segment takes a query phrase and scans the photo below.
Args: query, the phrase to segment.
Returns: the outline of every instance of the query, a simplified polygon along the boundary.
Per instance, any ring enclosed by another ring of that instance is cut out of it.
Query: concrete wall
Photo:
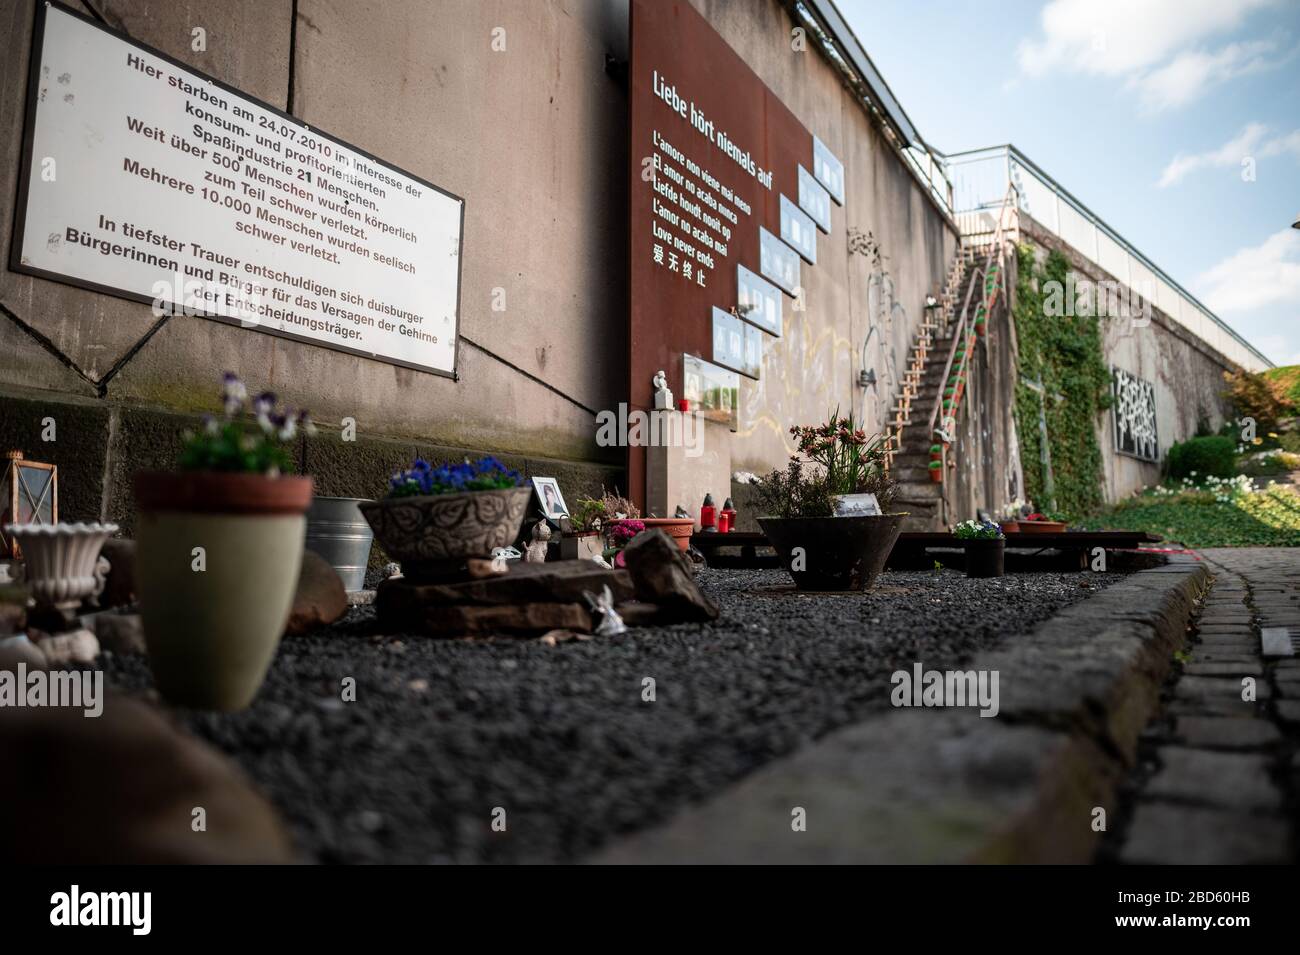
[[[1234,363],[1153,305],[1149,325],[1123,318],[1107,318],[1102,321],[1103,351],[1108,365],[1125,370],[1155,385],[1157,426],[1161,463],[1150,463],[1116,451],[1113,417],[1107,410],[1097,422],[1106,501],[1113,502],[1160,480],[1164,454],[1172,444],[1194,436],[1201,421],[1216,430],[1222,425],[1229,410],[1223,396],[1223,372],[1237,369]],[[1041,260],[1054,248],[1066,257],[1074,276],[1098,283],[1119,281],[1022,213],[1020,217],[1021,238],[1030,242]]]
[[[832,205],[832,233],[818,236],[817,266],[802,269],[808,311],[794,314],[787,300],[784,336],[778,343],[766,339],[762,377],[756,382],[741,378],[740,429],[731,442],[732,468],[761,473],[782,465],[794,449],[788,432],[791,425],[820,423],[835,406],[864,416],[868,430],[880,430],[888,422],[926,294],[939,288],[957,250],[957,235],[823,57],[811,48],[802,53],[790,49],[791,19],[778,3],[693,0],[695,6],[812,133],[845,163],[845,206]],[[848,251],[850,229],[873,235],[883,256],[880,262]],[[860,368],[874,368],[879,383],[875,389],[860,389],[856,383]],[[876,331],[863,357],[864,345],[872,328]],[[687,503],[693,513],[699,501]]]
[[[951,525],[974,518],[981,509],[996,517],[1014,500],[1024,498],[1023,477],[1019,462],[1019,447],[1015,416],[1015,384],[1018,372],[1017,346],[1010,310],[1005,296],[1000,296],[987,322],[987,333],[978,339],[967,377],[967,390],[957,418],[956,439],[947,451],[951,464],[942,487],[945,505],[942,524]],[[1016,288],[1016,256],[1006,256],[1006,288]]]
[[[455,381],[192,317],[155,319],[147,306],[5,271],[0,272],[0,442],[62,465],[66,517],[130,519],[129,474],[137,468],[170,466],[178,430],[215,405],[219,374],[228,369],[311,410],[324,431],[304,453],[324,493],[379,494],[387,474],[419,448],[430,454],[493,451],[534,472],[561,475],[568,496],[620,480],[621,452],[596,447],[594,413],[625,397],[627,339],[627,99],[624,87],[604,70],[607,51],[626,56],[626,3],[615,0],[298,0],[296,23],[291,0],[96,0],[77,9],[466,199],[459,375]],[[937,287],[956,248],[956,236],[820,54],[789,49],[790,18],[778,1],[694,0],[715,27],[847,166],[847,197],[807,282],[809,310],[766,356],[762,382],[742,385],[742,430],[721,438],[719,473],[730,467],[762,471],[781,464],[789,451],[789,425],[818,421],[835,405],[864,412],[870,426],[879,428],[892,401],[925,293]],[[0,23],[9,39],[0,71],[0,222],[13,222],[34,8],[30,0],[0,0]],[[885,257],[877,262],[847,252],[847,229],[873,233]],[[881,381],[874,393],[855,386],[868,331],[878,329],[865,360]],[[37,423],[49,414],[61,422],[56,445],[41,445]],[[359,441],[344,445],[336,429],[344,416],[356,419]],[[191,29],[207,30],[207,51],[190,50]],[[504,28],[506,50],[492,51],[493,29]],[[0,230],[0,255],[8,259],[11,229]],[[504,290],[506,311],[491,310],[496,289]]]

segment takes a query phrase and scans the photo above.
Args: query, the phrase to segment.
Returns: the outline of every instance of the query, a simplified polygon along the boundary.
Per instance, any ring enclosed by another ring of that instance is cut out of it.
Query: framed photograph
[[[549,477],[533,477],[532,481],[535,492],[548,519],[555,520],[568,516],[568,510],[561,493],[556,479]]]

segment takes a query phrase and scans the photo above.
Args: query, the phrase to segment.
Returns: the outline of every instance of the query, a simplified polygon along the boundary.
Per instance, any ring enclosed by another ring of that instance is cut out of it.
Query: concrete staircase
[[[975,266],[980,250],[964,249],[957,259],[934,320],[922,325],[904,383],[904,393],[895,411],[902,409],[906,414],[896,418],[896,440],[891,473],[899,485],[894,507],[911,515],[904,525],[906,531],[941,530],[944,524],[942,484],[933,482],[929,475],[929,448],[936,440],[930,429],[931,412],[942,397],[944,373],[954,336],[961,324],[959,320],[972,283],[979,273]]]

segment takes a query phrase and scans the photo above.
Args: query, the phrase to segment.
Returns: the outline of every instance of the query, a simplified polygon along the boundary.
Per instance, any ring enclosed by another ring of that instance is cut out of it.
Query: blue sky
[[[1300,0],[1000,0],[990,3],[919,0],[836,0],[839,7],[921,134],[937,151],[951,152],[1011,142],[1277,364],[1300,364],[1300,230],[1289,228],[1300,213]],[[1242,159],[1253,159],[1254,180],[1243,179]]]

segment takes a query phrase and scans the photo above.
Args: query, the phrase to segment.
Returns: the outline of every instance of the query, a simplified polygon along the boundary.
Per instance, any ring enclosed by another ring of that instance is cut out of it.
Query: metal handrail
[[[998,268],[998,281],[1004,283],[1006,274],[1004,240],[1007,209],[1016,210],[1017,191],[1013,185],[1009,185],[1000,210],[987,257],[983,267],[974,266],[970,282],[940,381],[939,387],[928,423],[927,433],[931,437],[935,436],[939,414],[942,409],[944,387],[950,376],[958,345],[966,341],[975,321],[969,308],[978,282],[981,277],[986,282],[995,262]],[[994,296],[987,292],[981,298],[981,302],[988,305],[987,311],[991,313]],[[969,359],[969,352],[962,362],[963,369]]]
[[[1239,345],[1261,362],[1264,367],[1272,367],[1273,363],[1176,280],[1129,242],[1051,176],[1014,146],[1009,144],[949,154],[945,157],[949,168],[1006,155],[1009,164],[1012,159],[1102,234],[1154,275]],[[1012,173],[1008,167],[1007,178],[1010,183]],[[968,210],[955,210],[954,216]],[[1079,249],[1080,254],[1088,255],[1087,250]],[[1058,221],[1057,230],[1059,235],[1061,225]],[[1176,316],[1171,316],[1184,325]]]

